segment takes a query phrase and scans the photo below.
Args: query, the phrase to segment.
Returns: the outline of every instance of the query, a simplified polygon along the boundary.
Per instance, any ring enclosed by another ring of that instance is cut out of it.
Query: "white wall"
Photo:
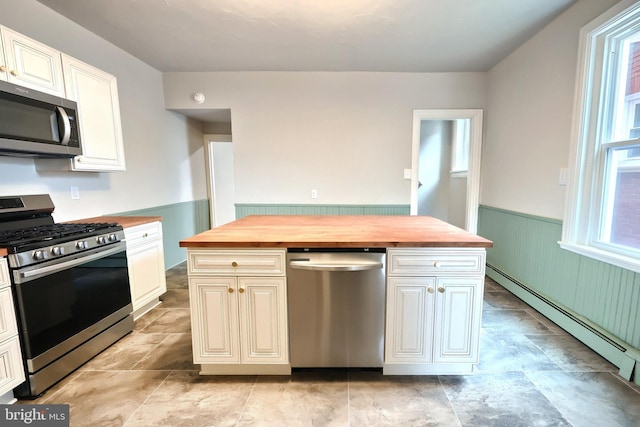
[[[187,120],[184,116],[164,110],[162,74],[125,52],[33,0],[20,0],[19,5],[13,0],[0,0],[0,24],[10,28],[117,76],[127,170],[126,172],[107,173],[37,172],[33,160],[4,157],[0,157],[0,196],[24,194],[47,193],[51,195],[56,207],[55,217],[57,221],[87,217],[101,214],[132,210],[206,198],[206,186],[204,166],[203,130],[201,123]],[[70,185],[79,187],[80,200],[70,200]]]
[[[267,203],[410,204],[410,182],[403,179],[403,169],[411,166],[412,111],[416,109],[469,108],[485,108],[486,73],[421,73],[303,72],[230,72],[190,73],[164,73],[165,103],[169,109],[212,108],[231,108],[236,180],[236,202]],[[205,104],[197,105],[190,98],[195,91],[206,95]],[[318,199],[309,198],[312,187],[318,191]]]
[[[617,2],[616,0],[580,0],[496,66],[488,74],[488,99],[483,148],[480,204],[552,218],[562,218],[566,187],[558,185],[559,169],[568,166],[573,102],[580,28]]]

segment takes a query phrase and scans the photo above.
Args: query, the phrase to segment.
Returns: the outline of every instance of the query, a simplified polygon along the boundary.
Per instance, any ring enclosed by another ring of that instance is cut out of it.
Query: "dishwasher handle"
[[[381,269],[383,268],[383,262],[369,262],[365,261],[359,262],[316,262],[305,260],[292,260],[289,266],[293,269],[317,271],[363,271]]]

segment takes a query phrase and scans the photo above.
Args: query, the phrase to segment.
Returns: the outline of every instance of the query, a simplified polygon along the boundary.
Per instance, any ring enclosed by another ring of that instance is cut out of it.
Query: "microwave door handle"
[[[60,107],[61,106],[56,106],[56,112],[58,117],[62,120],[63,128],[63,134],[61,140],[61,144],[66,146],[69,142],[71,134],[71,127],[69,118],[67,113],[64,108]]]

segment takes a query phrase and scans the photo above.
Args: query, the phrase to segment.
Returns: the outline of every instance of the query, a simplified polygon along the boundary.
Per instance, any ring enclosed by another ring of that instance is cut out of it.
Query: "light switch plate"
[[[559,179],[558,181],[559,185],[564,186],[568,185],[567,184],[567,168],[560,168],[559,173]]]

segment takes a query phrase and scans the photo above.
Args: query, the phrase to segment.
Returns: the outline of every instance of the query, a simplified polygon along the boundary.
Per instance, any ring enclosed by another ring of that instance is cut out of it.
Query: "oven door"
[[[58,259],[13,271],[18,315],[21,331],[24,352],[29,372],[34,372],[50,363],[130,314],[132,310],[126,254],[124,241],[69,257]]]

